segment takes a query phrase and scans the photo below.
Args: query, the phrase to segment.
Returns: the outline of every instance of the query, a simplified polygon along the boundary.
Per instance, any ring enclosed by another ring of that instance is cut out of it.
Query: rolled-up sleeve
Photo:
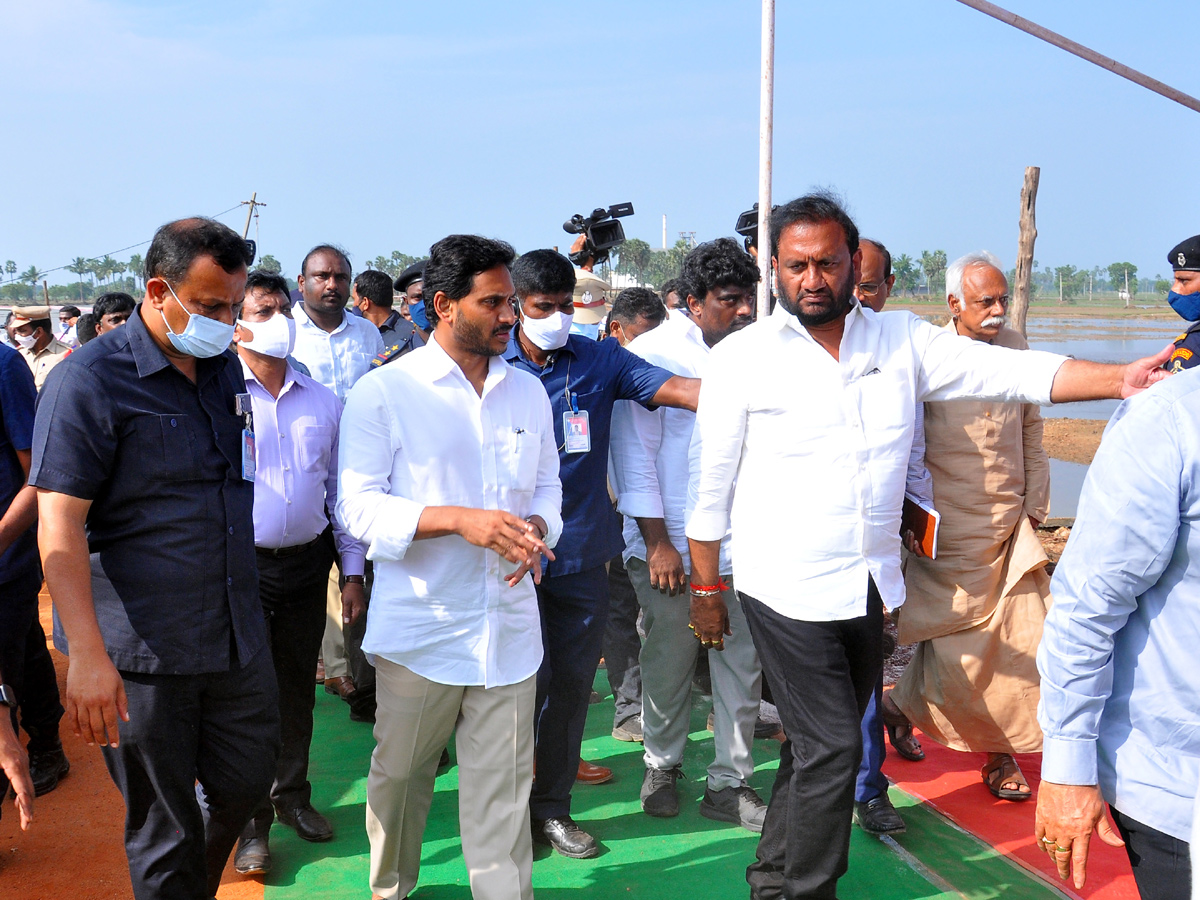
[[[745,391],[739,387],[738,359],[731,353],[723,353],[720,344],[712,352],[702,382],[689,456],[689,512],[686,528],[686,537],[699,541],[720,541],[729,529],[734,484],[740,462],[748,414]]]
[[[918,401],[940,401],[962,399],[976,399],[1049,405],[1054,376],[1068,357],[1046,352],[998,347],[957,335],[914,317],[911,322],[913,351],[916,355],[917,397]]]
[[[1074,531],[1052,581],[1053,603],[1046,620],[1036,659],[1042,682],[1038,718],[1044,734],[1042,778],[1053,783],[1087,785],[1098,783],[1097,741],[1101,716],[1113,686],[1113,652],[1115,637],[1138,606],[1138,598],[1157,582],[1173,556],[1179,531],[1182,455],[1179,439],[1180,424],[1166,405],[1148,395],[1132,408],[1127,402],[1109,428],[1086,478]]]
[[[664,518],[664,507],[657,473],[656,462],[662,440],[664,410],[651,411],[629,401],[619,401],[614,404],[610,448],[613,470],[613,488],[617,495],[617,509],[621,514],[637,518]]]
[[[403,558],[413,540],[424,505],[411,499],[390,494],[391,473],[397,456],[405,452],[398,439],[398,432],[380,384],[372,379],[363,379],[348,396],[340,425],[338,450],[339,474],[337,490],[336,518],[348,536],[366,545],[366,557],[373,560],[398,560]]]
[[[562,501],[562,489],[559,473],[559,456],[554,433],[552,407],[544,391],[539,387],[537,393],[543,408],[543,423],[536,485],[530,507],[530,515],[539,515],[547,525],[547,533],[543,541],[550,549],[556,546],[562,534],[563,526],[561,511]]]

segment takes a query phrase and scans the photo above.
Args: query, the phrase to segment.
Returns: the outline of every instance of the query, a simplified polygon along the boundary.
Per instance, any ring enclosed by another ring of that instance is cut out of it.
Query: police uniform
[[[423,346],[424,342],[414,327],[403,341],[394,342],[386,346],[383,352],[379,354],[371,361],[370,366],[372,370],[395,360],[416,348]]]
[[[1200,320],[1190,324],[1186,331],[1178,336],[1174,341],[1175,348],[1165,367],[1174,374],[1200,364]],[[1168,254],[1168,259],[1174,271],[1200,271],[1200,234],[1186,240],[1175,246]]]

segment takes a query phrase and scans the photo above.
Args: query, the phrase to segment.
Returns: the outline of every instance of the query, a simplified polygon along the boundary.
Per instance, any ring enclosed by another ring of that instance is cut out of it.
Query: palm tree
[[[36,266],[31,266],[20,275],[21,281],[28,283],[30,286],[29,296],[31,300],[34,298],[36,286],[38,282],[42,278],[42,274]]]
[[[144,261],[140,254],[133,254],[126,267],[133,277],[135,290],[139,286],[139,282],[142,276]]]
[[[4,266],[4,270],[11,280],[17,271],[17,264],[12,260],[7,260]]]
[[[66,268],[71,272],[79,276],[79,293],[80,301],[83,302],[83,294],[82,290],[83,284],[83,276],[89,272],[90,266],[88,259],[77,257]]]

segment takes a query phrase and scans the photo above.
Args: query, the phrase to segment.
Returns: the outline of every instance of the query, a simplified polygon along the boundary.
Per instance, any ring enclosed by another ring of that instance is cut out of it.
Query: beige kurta
[[[913,723],[934,740],[959,751],[1032,752],[1041,750],[1042,736],[1035,716],[1040,693],[1035,657],[1050,599],[1047,559],[1029,519],[1046,520],[1049,493],[1049,461],[1042,445],[1042,419],[1036,405],[979,401],[956,401],[925,404],[926,465],[933,479],[935,506],[942,516],[936,560],[909,557],[906,567],[906,602],[898,619],[901,643],[921,642],[891,696]],[[1028,347],[1021,334],[1005,327],[993,343],[1022,350]]]

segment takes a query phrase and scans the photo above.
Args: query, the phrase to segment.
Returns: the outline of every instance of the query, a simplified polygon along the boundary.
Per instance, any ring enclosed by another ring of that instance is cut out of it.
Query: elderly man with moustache
[[[907,603],[899,619],[899,640],[918,644],[916,654],[887,700],[932,739],[958,751],[987,753],[981,774],[987,788],[998,798],[1017,801],[1030,799],[1030,789],[1011,754],[1041,751],[1042,736],[1036,720],[1039,686],[1035,657],[1050,599],[1047,559],[1034,530],[1047,514],[1049,495],[1049,459],[1042,445],[1042,420],[1038,406],[1029,403],[962,400],[925,404],[925,463],[933,478],[934,505],[942,515],[937,559],[911,557],[906,568]],[[1004,324],[1009,298],[1007,282],[996,257],[980,251],[962,257],[948,266],[946,287],[952,320],[945,330],[977,342],[1026,351],[1026,339]]]
[[[707,588],[719,584],[721,539],[732,526],[733,572],[744,611],[787,735],[755,862],[746,871],[752,898],[832,898],[847,867],[855,773],[861,758],[861,719],[882,664],[882,605],[894,608],[905,600],[900,568],[900,520],[916,402],[971,398],[1044,403],[1131,395],[1168,376],[1160,367],[1170,352],[1123,366],[1108,366],[1031,351],[1020,352],[957,338],[907,314],[865,312],[852,296],[862,268],[857,228],[834,197],[817,193],[782,206],[772,215],[770,248],[781,301],[771,316],[723,340],[710,356],[696,411],[697,503],[686,524],[691,558],[692,625],[700,638],[715,645],[729,635],[730,619],[723,597]]]

